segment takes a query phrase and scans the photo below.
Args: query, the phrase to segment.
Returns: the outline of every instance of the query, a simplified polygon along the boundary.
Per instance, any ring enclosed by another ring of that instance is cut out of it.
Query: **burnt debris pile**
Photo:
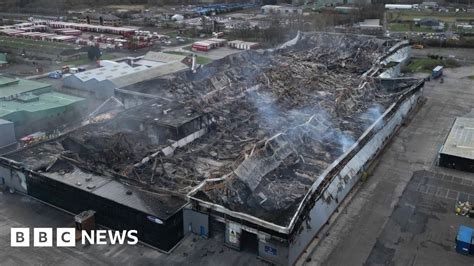
[[[184,73],[138,84],[131,89],[158,96],[155,100],[123,112],[110,121],[85,126],[58,139],[35,146],[10,156],[34,169],[46,172],[71,171],[71,163],[75,168],[139,185],[142,189],[185,195],[207,179],[194,196],[224,206],[230,210],[243,212],[280,225],[287,225],[301,200],[320,174],[337,158],[349,149],[362,134],[411,84],[406,82],[387,89],[378,78],[363,74],[375,67],[377,60],[388,51],[387,41],[365,36],[320,33],[305,35],[295,46],[273,51],[250,51],[228,57],[202,68],[196,73]]]

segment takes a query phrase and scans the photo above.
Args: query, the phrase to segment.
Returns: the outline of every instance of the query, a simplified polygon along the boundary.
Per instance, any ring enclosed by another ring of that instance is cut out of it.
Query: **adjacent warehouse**
[[[76,119],[77,111],[82,109],[85,103],[83,98],[76,97],[53,91],[51,85],[29,80],[15,79],[0,76],[0,118],[12,122],[14,126],[16,138],[38,131],[55,129],[55,125],[62,124],[72,119]]]
[[[143,81],[189,69],[189,67],[184,63],[185,56],[168,54],[162,53],[150,52],[143,57],[137,60],[131,60],[130,64],[126,62],[117,63],[75,74],[69,76],[64,79],[64,86],[70,88],[77,90],[80,95],[92,95],[99,99],[106,99],[115,95],[115,90]]]
[[[13,122],[2,119],[0,119],[0,154],[13,150],[16,146],[17,142],[16,142],[14,126]]]
[[[121,19],[116,16],[112,14],[89,13],[88,13],[84,13],[79,16],[77,20],[77,23],[81,23],[97,25],[112,26],[120,26],[121,24]]]
[[[474,172],[474,118],[460,117],[455,120],[447,137],[439,153],[438,162],[439,166],[461,170],[463,171]]]
[[[183,225],[183,207],[187,205],[186,188],[198,184],[203,177],[190,177],[186,179],[176,179],[162,180],[159,176],[152,173],[149,163],[157,167],[157,159],[152,157],[152,153],[167,153],[191,141],[205,133],[210,122],[206,117],[186,106],[174,105],[163,105],[156,102],[151,102],[121,113],[108,122],[90,124],[57,138],[22,149],[6,155],[0,162],[0,178],[9,187],[76,214],[91,209],[96,211],[96,221],[100,224],[118,230],[138,230],[138,239],[168,253],[184,236]],[[158,167],[164,171],[173,174],[173,169]],[[169,145],[169,140],[175,140],[177,145]],[[136,167],[143,169],[137,171]]]

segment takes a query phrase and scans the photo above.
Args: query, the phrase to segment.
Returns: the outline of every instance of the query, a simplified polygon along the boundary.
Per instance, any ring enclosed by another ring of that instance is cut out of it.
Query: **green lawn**
[[[453,30],[454,28],[456,32],[461,33],[470,33],[470,34],[474,33],[474,29],[466,29],[458,28],[460,29],[453,27]]]
[[[413,25],[410,29],[410,23],[390,23],[388,28],[389,28],[390,31],[395,32],[434,32],[434,30],[430,28],[421,27]]]
[[[459,63],[456,61],[452,59],[442,59],[422,58],[417,58],[411,60],[410,64],[406,67],[406,71],[411,73],[418,72],[431,72],[433,68],[434,68],[439,65],[441,65],[445,67],[458,67]]]
[[[213,62],[213,60],[209,58],[200,56],[198,56],[196,60],[197,65],[198,64],[205,65]]]
[[[55,42],[43,41],[39,41],[28,39],[18,38],[12,37],[0,36],[0,46],[6,47],[8,48],[25,49],[32,48],[37,49],[43,47],[47,48],[64,49],[73,49],[74,45],[69,44],[65,43]]]
[[[472,75],[467,77],[469,78],[467,79],[474,80],[474,75]]]
[[[435,12],[424,12],[404,11],[389,11],[387,15],[391,18],[393,19],[394,18],[404,20],[408,20],[412,21],[415,18],[424,18],[426,17],[438,19],[445,22],[456,22],[457,19],[472,19],[472,15],[468,13],[461,13],[457,14],[450,12],[451,13]]]
[[[90,64],[94,62],[95,61],[90,61],[86,54],[77,59],[63,62],[65,66],[66,65],[78,66]],[[113,59],[117,58],[117,56],[109,54],[105,54],[99,59],[104,60],[113,60]]]

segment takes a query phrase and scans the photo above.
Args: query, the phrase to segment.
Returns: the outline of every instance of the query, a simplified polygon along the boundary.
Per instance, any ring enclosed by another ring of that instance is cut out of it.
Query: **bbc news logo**
[[[55,238],[53,232],[53,228],[33,228],[33,233],[30,237],[30,228],[11,228],[11,247],[29,247],[32,239],[34,247],[53,247],[53,240],[55,240],[55,246],[60,247],[76,247],[76,228],[57,228],[56,230]],[[138,243],[137,230],[125,230],[121,231],[105,230],[93,230],[89,231],[81,230],[81,241],[82,245],[104,245],[108,244],[117,245],[115,244],[124,245],[124,244],[131,245],[135,245]]]

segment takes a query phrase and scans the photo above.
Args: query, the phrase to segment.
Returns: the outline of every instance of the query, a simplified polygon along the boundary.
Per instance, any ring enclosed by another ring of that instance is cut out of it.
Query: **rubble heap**
[[[222,205],[231,210],[244,212],[275,223],[285,225],[301,199],[321,172],[352,145],[365,129],[377,119],[399,94],[411,84],[399,84],[399,89],[387,90],[375,79],[362,76],[386,50],[383,40],[355,36],[322,34],[305,39],[295,47],[269,55],[256,52],[251,52],[229,58],[201,71],[194,78],[183,74],[165,82],[167,96],[175,97],[216,118],[216,129],[175,152],[172,156],[163,156],[160,160],[163,166],[155,178],[171,180],[200,176],[216,181],[207,183],[195,196],[202,199]],[[192,185],[181,190],[190,191]]]
[[[287,225],[301,200],[322,171],[349,148],[361,135],[411,83],[402,81],[396,88],[385,88],[378,80],[362,74],[374,66],[378,58],[387,52],[390,45],[384,40],[363,36],[320,33],[305,36],[296,45],[282,50],[261,52],[251,51],[231,56],[200,69],[196,74],[181,73],[169,78],[143,82],[134,87],[137,91],[156,95],[158,99],[119,114],[110,121],[86,126],[58,139],[22,151],[11,156],[15,160],[22,161],[32,169],[46,172],[73,171],[60,162],[64,160],[82,170],[116,178],[146,190],[185,195],[206,179],[210,180],[194,196],[226,207],[231,210],[244,212],[279,225]],[[164,153],[163,149],[199,129],[207,132],[186,145],[177,147],[170,153]]]

